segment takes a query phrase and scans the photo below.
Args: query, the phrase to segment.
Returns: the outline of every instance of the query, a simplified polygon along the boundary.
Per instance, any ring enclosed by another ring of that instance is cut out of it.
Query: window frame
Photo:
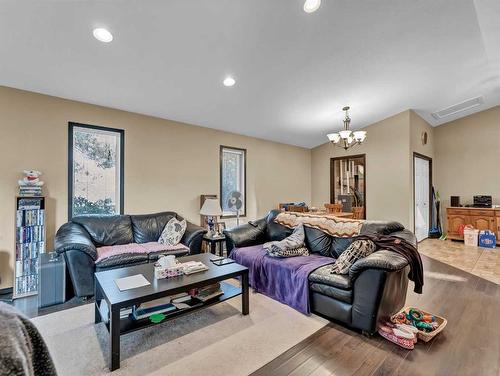
[[[74,128],[85,128],[95,130],[119,133],[120,135],[120,169],[119,173],[120,181],[119,192],[120,198],[119,215],[124,215],[124,173],[125,167],[124,163],[125,145],[125,131],[122,129],[86,124],[74,122],[68,122],[68,200],[68,221],[72,219],[73,215],[72,211],[73,207],[73,175],[74,171],[73,166],[74,159],[73,152],[73,146]]]
[[[221,204],[222,209],[222,202],[223,170],[223,154],[225,149],[237,151],[243,153],[243,172],[242,176],[244,181],[243,182],[243,209],[239,216],[240,217],[247,217],[247,183],[246,185],[247,177],[247,149],[235,147],[224,145],[220,145],[219,161],[220,163],[220,171],[219,169],[220,177],[219,197]],[[227,219],[232,218],[236,218],[237,216],[236,214],[228,215],[223,212],[221,218]]]

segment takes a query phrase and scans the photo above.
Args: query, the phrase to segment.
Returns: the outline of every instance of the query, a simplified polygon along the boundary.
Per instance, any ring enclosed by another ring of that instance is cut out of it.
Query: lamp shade
[[[339,133],[329,133],[331,134],[327,134],[328,139],[332,142],[335,143],[339,142],[340,138],[340,137]]]
[[[343,130],[339,132],[341,138],[344,139],[344,140],[349,138],[350,137],[351,137],[352,132],[349,130]]]
[[[222,210],[218,199],[206,199],[200,211],[201,216],[202,215],[209,216],[218,216],[222,215]]]
[[[355,140],[361,142],[363,142],[366,137],[366,131],[354,131],[353,134]]]

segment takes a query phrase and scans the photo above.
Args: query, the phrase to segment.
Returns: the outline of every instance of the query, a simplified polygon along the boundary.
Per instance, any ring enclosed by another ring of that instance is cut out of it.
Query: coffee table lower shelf
[[[224,294],[214,298],[206,302],[200,302],[192,307],[165,313],[165,319],[158,323],[153,323],[147,318],[137,320],[133,318],[132,314],[129,314],[128,317],[120,319],[120,335],[122,335],[146,328],[147,327],[154,326],[187,314],[195,312],[208,307],[225,301],[238,296],[242,294],[242,289],[226,282],[220,282],[221,288]],[[105,325],[108,331],[110,331],[109,314],[108,304],[101,304],[98,308],[102,321]]]

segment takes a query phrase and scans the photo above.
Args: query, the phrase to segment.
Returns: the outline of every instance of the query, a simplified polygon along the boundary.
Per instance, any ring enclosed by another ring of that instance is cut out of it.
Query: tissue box
[[[496,248],[496,237],[495,233],[488,230],[485,230],[480,232],[479,237],[479,245],[480,247],[489,248]]]
[[[154,266],[154,273],[155,279],[161,279],[170,278],[182,275],[184,274],[184,270],[183,265],[179,264],[172,266],[163,267],[157,263],[155,263]]]

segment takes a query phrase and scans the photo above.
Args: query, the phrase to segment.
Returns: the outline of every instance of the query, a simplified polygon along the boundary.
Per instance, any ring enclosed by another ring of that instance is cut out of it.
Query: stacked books
[[[203,302],[205,302],[219,296],[224,294],[224,293],[220,286],[220,283],[217,283],[210,285],[200,288],[196,290],[193,297]]]
[[[177,309],[171,302],[170,296],[169,297],[161,298],[143,303],[138,306],[133,306],[132,311],[133,318],[136,320],[144,319],[149,317],[154,314],[158,314],[173,311]]]
[[[203,271],[208,270],[207,266],[201,262],[197,261],[190,261],[181,264],[183,268],[185,274],[187,275]]]
[[[28,185],[24,185],[26,186],[19,186],[19,195],[22,196],[42,196],[42,186]]]
[[[175,295],[157,299],[143,303],[137,306],[132,306],[132,316],[135,320],[139,320],[147,318],[154,314],[166,313],[178,310],[188,308],[192,308],[190,303],[192,299],[188,293],[181,293]]]

